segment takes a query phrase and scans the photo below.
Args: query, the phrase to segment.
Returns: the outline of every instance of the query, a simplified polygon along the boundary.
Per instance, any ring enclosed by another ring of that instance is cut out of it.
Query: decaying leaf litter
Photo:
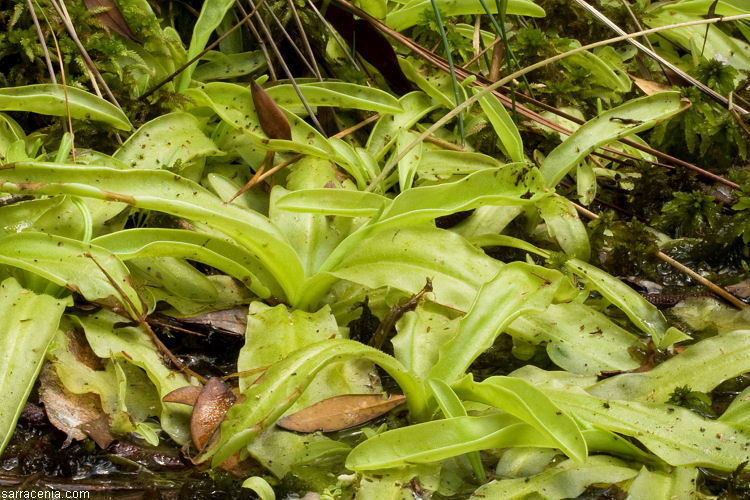
[[[161,497],[360,498],[740,498],[748,495],[749,321],[744,303],[748,266],[750,190],[747,167],[750,12],[741,0],[656,2],[456,1],[280,1],[148,3],[144,0],[65,2],[18,1],[0,9],[5,29],[0,36],[0,252],[3,361],[0,365],[1,488],[62,488]]]

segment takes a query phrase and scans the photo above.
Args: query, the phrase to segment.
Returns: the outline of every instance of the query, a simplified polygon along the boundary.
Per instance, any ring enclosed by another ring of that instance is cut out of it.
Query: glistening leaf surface
[[[628,332],[591,307],[575,302],[552,304],[544,311],[524,313],[506,328],[506,332],[512,336],[534,344],[547,343],[546,350],[552,361],[562,368],[573,373],[592,375],[596,375],[603,371],[634,370],[641,364],[628,353],[631,348],[641,345],[637,336]]]
[[[221,464],[240,448],[250,443],[261,431],[274,423],[294,402],[307,387],[318,372],[331,364],[355,358],[365,358],[377,363],[389,373],[403,389],[412,410],[418,413],[425,400],[422,386],[396,360],[381,352],[357,342],[343,339],[332,339],[315,343],[294,352],[281,361],[274,364],[265,372],[263,378],[243,392],[246,399],[242,402],[235,404],[228,412],[226,421],[221,425],[221,439],[202,459],[211,457],[214,465]]]
[[[402,7],[391,11],[386,17],[386,24],[393,29],[400,31],[404,30],[419,23],[425,14],[431,9],[429,0],[412,0]],[[443,15],[447,17],[454,16],[476,14],[485,14],[484,10],[480,3],[472,0],[439,0],[437,5]],[[505,14],[535,17],[544,17],[545,13],[544,9],[528,0],[508,0]],[[496,4],[492,2],[487,2],[491,12],[497,14]]]
[[[205,263],[220,270],[244,283],[248,288],[261,297],[268,297],[270,292],[256,276],[256,272],[263,273],[264,269],[256,257],[245,249],[218,237],[187,230],[152,228],[136,228],[113,233],[94,239],[93,243],[109,250],[124,260],[146,257],[179,257]]]
[[[36,162],[20,162],[0,171],[0,183],[5,191],[41,194],[70,194],[85,197],[124,202],[137,207],[160,211],[205,224],[230,236],[254,253],[287,293],[291,295],[304,274],[297,255],[267,218],[255,212],[230,205],[226,205],[214,195],[198,184],[166,171],[120,170],[79,165],[75,166]]]
[[[143,125],[114,153],[114,158],[123,162],[133,168],[154,169],[168,169],[177,164],[183,166],[187,163],[198,158],[224,155],[203,132],[197,119],[193,115],[183,112],[175,112],[159,116]]]
[[[493,279],[484,284],[475,298],[470,310],[463,319],[457,335],[441,349],[439,361],[431,371],[431,377],[438,378],[450,383],[461,377],[475,359],[490,346],[508,324],[525,311],[544,309],[555,300],[570,300],[574,291],[571,283],[557,271],[520,262],[513,262],[504,265]]]
[[[750,458],[750,434],[746,427],[704,418],[689,410],[675,405],[660,404],[598,398],[585,392],[584,388],[596,380],[592,377],[576,377],[564,372],[550,372],[528,365],[516,371],[512,375],[524,378],[541,390],[560,408],[574,416],[583,426],[610,431],[634,438],[658,457],[673,466],[694,465],[711,467],[723,470],[733,470],[742,462]]]
[[[409,293],[417,293],[424,285],[427,277],[432,280],[435,299],[438,303],[463,310],[468,310],[471,299],[482,284],[497,273],[499,263],[488,257],[460,237],[450,232],[427,226],[411,226],[398,228],[388,228],[360,241],[344,255],[343,259],[328,272],[337,278],[351,281],[373,288],[390,286]]]
[[[510,500],[526,498],[530,495],[538,495],[543,498],[551,500],[559,500],[578,497],[591,485],[617,483],[637,476],[637,471],[621,461],[610,457],[602,456],[591,456],[584,465],[571,460],[565,461],[534,476],[495,480],[482,486],[471,495],[471,500],[500,498]]]
[[[23,232],[6,236],[0,240],[0,263],[27,270],[59,285],[81,294],[90,301],[121,308],[137,315],[143,312],[141,301],[131,282],[128,270],[116,256],[101,247],[71,239],[42,233],[30,232]],[[129,303],[124,303],[119,293],[99,266],[101,266],[137,309],[132,311]]]
[[[353,470],[372,470],[399,467],[409,464],[433,462],[479,450],[520,446],[555,447],[554,442],[541,435],[532,427],[507,414],[498,414],[479,417],[463,416],[416,424],[386,432],[373,437],[354,448],[347,458],[346,467]]]
[[[365,110],[386,113],[399,113],[403,110],[397,99],[386,92],[376,88],[345,82],[317,82],[298,85],[299,89],[310,106],[330,106]],[[288,108],[302,105],[298,95],[292,86],[287,84],[272,86],[267,90],[268,94],[280,105]]]
[[[524,379],[507,376],[493,376],[479,383],[473,381],[473,377],[469,374],[452,386],[461,399],[480,402],[499,408],[535,428],[539,434],[550,440],[569,457],[580,463],[584,463],[588,454],[586,443],[576,422],[566,413],[560,410],[560,406],[553,403],[549,397]]]
[[[750,458],[749,444],[750,436],[745,429],[729,424],[702,418],[688,409],[672,405],[659,405],[628,401],[603,400],[582,392],[556,391],[544,390],[560,408],[597,427],[633,437],[670,465],[700,465],[726,470],[733,470],[742,462]]]
[[[540,168],[547,186],[553,187],[586,156],[600,146],[635,133],[651,128],[660,121],[670,117],[679,111],[681,107],[679,92],[665,92],[631,100],[588,121],[547,156]]]
[[[627,315],[631,321],[645,332],[651,335],[657,347],[661,347],[662,340],[667,333],[668,325],[664,315],[653,305],[647,301],[631,288],[613,276],[583,261],[576,259],[571,259],[566,262],[566,267],[580,277],[586,279],[591,287],[595,289]]]
[[[750,371],[750,330],[739,330],[705,339],[688,347],[681,353],[660,364],[648,372],[622,374],[602,381],[589,389],[590,393],[603,398],[641,401],[666,402],[673,391],[679,387],[687,385],[694,391],[709,392],[724,381]]]
[[[203,3],[197,22],[195,23],[190,43],[185,60],[189,60],[198,55],[205,47],[212,33],[217,28],[228,11],[234,3],[232,0],[215,0]],[[178,76],[176,86],[178,92],[184,91],[190,84],[192,75],[197,65],[197,60],[187,68]]]
[[[36,294],[21,287],[15,279],[9,278],[0,283],[0,313],[3,319],[0,325],[0,456],[10,440],[13,430],[42,365],[48,347],[58,327],[58,324],[68,302],[45,294]]]
[[[323,188],[316,189],[305,189],[291,192],[279,198],[276,202],[276,208],[296,212],[302,212],[351,217],[368,217],[376,216],[385,206],[391,202],[388,198],[377,194],[363,191]]]
[[[126,115],[114,105],[88,92],[71,86],[67,86],[67,107],[65,92],[61,84],[36,84],[18,87],[8,87],[0,89],[0,111],[22,111],[57,116],[67,116],[68,108],[73,119],[87,119],[104,122],[120,130],[129,131],[132,127]]]
[[[535,202],[548,196],[543,186],[538,170],[529,168],[522,164],[509,164],[496,169],[483,169],[454,182],[414,188],[401,192],[385,210],[378,222],[386,224],[411,224],[428,221],[438,217],[487,205],[522,205]]]

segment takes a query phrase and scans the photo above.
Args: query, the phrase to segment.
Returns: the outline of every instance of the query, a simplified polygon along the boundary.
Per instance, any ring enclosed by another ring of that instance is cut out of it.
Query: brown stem
[[[86,253],[85,256],[91,259],[104,275],[110,284],[117,292],[130,310],[127,312],[130,319],[135,321],[145,329],[158,349],[172,362],[174,366],[187,375],[194,377],[202,383],[205,384],[207,380],[203,377],[182,363],[161,341],[155,334],[146,320],[145,312],[140,312],[118,283],[114,280],[107,270],[103,268],[91,253]],[[144,302],[139,294],[139,298],[143,306]]]
[[[444,59],[429,52],[423,47],[359,9],[346,0],[334,0],[337,4],[372,23],[375,27],[388,35],[424,59],[446,72],[451,70]],[[698,174],[738,190],[739,185],[722,177],[705,170],[697,166],[662,152],[627,139],[621,139],[620,142],[673,163],[677,165],[694,171]],[[515,109],[521,115],[547,127],[570,136],[573,132],[553,122],[516,102]],[[540,102],[522,93],[516,92],[515,95],[521,99],[538,105],[551,112],[580,124],[584,121],[560,111],[553,107]],[[457,65],[454,72],[463,79],[473,76],[477,79],[471,85],[484,87],[492,82],[482,75],[468,70]],[[492,93],[497,97],[506,108],[513,109],[513,100],[495,89]],[[622,156],[623,154],[605,146],[601,148]]]
[[[457,145],[441,139],[433,136],[428,136],[424,138],[424,142],[428,142],[436,145],[444,149],[455,151],[465,151],[465,149]],[[419,132],[415,130],[408,130],[411,132],[419,134]]]
[[[488,51],[494,47],[499,43],[502,42],[502,38],[498,37],[489,45],[480,51],[471,58],[468,62],[463,65],[464,69],[469,67]]]
[[[55,84],[57,83],[54,71],[47,47],[45,38],[43,34],[34,8],[31,0],[26,0],[27,6],[28,7],[37,33],[43,53],[45,61],[50,77],[52,83]]]
[[[288,0],[288,4],[291,10],[294,19],[306,50],[314,69],[313,72],[318,80],[322,82],[323,80],[316,58],[305,31],[293,0]]]
[[[157,85],[153,87],[140,97],[140,99],[145,99],[163,86],[171,81],[186,69],[205,55],[209,51],[215,47],[230,35],[243,24],[247,22],[265,2],[265,0],[260,0],[258,4],[253,8],[251,12],[244,16],[241,20],[210,44],[206,48],[175,71]]]
[[[332,137],[341,138],[352,133],[369,124],[379,119],[382,115],[380,113],[373,115],[362,121],[350,127],[339,132]]]
[[[488,77],[490,81],[497,81],[500,76],[500,71],[505,51],[505,44],[498,44],[497,42],[502,40],[502,38],[498,36],[494,44],[494,48],[492,56],[491,64]]]
[[[395,327],[396,322],[407,312],[415,309],[425,294],[433,291],[432,280],[427,277],[426,283],[422,289],[411,297],[408,301],[403,304],[396,304],[392,307],[378,327],[370,340],[369,345],[376,349],[381,349],[383,344],[387,339],[390,333]]]
[[[700,283],[739,309],[744,309],[747,305],[736,297],[717,285],[668,255],[665,253],[660,251],[656,254],[660,259],[686,274]]]
[[[57,0],[49,0],[62,20],[66,30],[78,49],[86,64],[92,70],[107,94],[111,102],[121,110],[122,109],[109,87],[78,37],[74,27],[67,12],[64,2],[58,4]]]
[[[321,134],[326,138],[327,135],[318,120],[301,91],[296,81],[284,59],[268,27],[263,19],[258,12],[254,0],[247,0],[248,4],[256,11],[256,17],[259,25],[265,36],[267,41],[274,53],[281,67],[301,102],[308,114],[309,118]],[[260,0],[259,5],[264,1]]]
[[[53,31],[52,35],[58,57],[65,100],[67,120],[69,131],[71,138],[71,150],[73,163],[76,164],[76,158],[74,138],[74,132],[72,126],[72,119],[69,104],[69,100],[67,88],[66,79],[61,53],[57,39]]]
[[[271,58],[266,45],[263,39],[260,35],[251,19],[247,19],[246,24],[252,34],[256,40],[264,56],[267,66],[271,82],[276,82],[277,78]],[[248,16],[247,12],[242,4],[241,0],[236,0],[235,4],[239,9],[243,16]]]
[[[274,20],[277,26],[289,43],[291,47],[295,52],[301,61],[308,69],[314,75],[320,80],[322,80],[319,73],[316,70],[310,63],[297,45],[282,23],[276,15],[272,8],[269,8],[267,3],[264,7],[267,12]],[[312,61],[315,61],[313,56]]]
[[[195,378],[203,384],[206,384],[207,379],[191,369],[183,363],[168,349],[154,332],[146,321],[144,320],[140,323],[145,329],[158,349],[164,354],[177,369],[187,375]]]
[[[275,152],[271,151],[267,151],[264,158],[263,162],[260,167],[249,181],[228,200],[224,203],[230,203],[238,197],[244,193],[258,183],[260,177],[263,173],[267,164],[273,161],[273,159]]]

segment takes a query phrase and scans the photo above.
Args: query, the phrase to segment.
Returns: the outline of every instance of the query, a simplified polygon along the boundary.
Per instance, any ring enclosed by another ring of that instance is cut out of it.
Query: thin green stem
[[[518,69],[521,69],[520,63],[516,57],[510,46],[504,22],[505,18],[505,11],[506,1],[502,6],[500,0],[495,0],[498,12],[500,16],[500,22],[499,24],[492,13],[484,0],[479,0],[488,17],[495,30],[496,34],[500,36],[504,44],[508,69],[508,73],[512,73],[512,63],[514,63]],[[515,116],[516,113],[516,102],[514,85],[511,81],[511,89],[512,109]],[[525,85],[530,95],[533,97],[530,84],[524,74],[523,78]],[[516,120],[518,119],[514,116]]]
[[[446,59],[449,65],[456,104],[458,106],[461,102],[459,87],[456,76],[455,69],[450,48],[437,4],[435,0],[431,0],[431,2],[442,40],[446,55]],[[459,112],[458,117],[459,128],[462,144],[465,142],[464,126],[463,121],[463,115]]]

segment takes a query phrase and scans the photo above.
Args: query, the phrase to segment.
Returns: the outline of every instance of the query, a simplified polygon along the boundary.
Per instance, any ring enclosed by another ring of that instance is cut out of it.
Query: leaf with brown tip
[[[262,129],[267,136],[272,139],[292,140],[291,129],[289,121],[281,108],[269,95],[264,89],[253,80],[251,83],[251,88],[252,98],[259,121]]]
[[[224,419],[227,412],[236,401],[236,397],[230,389],[220,378],[212,377],[206,383],[195,402],[190,424],[191,436],[197,448],[201,451],[206,445],[214,432]]]
[[[194,406],[203,388],[199,386],[188,385],[179,388],[165,395],[162,399],[163,402],[169,402],[183,404],[191,406]]]
[[[362,424],[383,415],[404,403],[407,397],[401,395],[395,395],[385,398],[377,394],[350,394],[328,398],[298,412],[279,420],[276,425],[287,430],[307,433],[319,431],[326,432],[332,432],[342,430]]]
[[[138,41],[133,34],[123,16],[113,0],[83,0],[87,9],[91,10],[108,9],[96,14],[97,19],[108,29],[112,30],[124,37],[138,43]]]

